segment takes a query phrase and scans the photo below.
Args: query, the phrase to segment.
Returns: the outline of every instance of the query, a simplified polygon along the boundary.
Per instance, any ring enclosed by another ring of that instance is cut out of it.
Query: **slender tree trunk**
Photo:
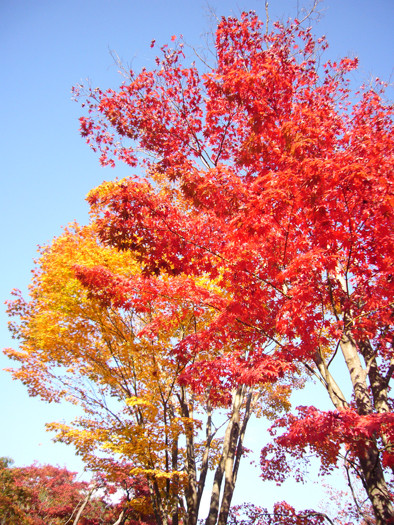
[[[172,470],[177,472],[178,468],[178,438],[174,438],[172,445],[172,455],[171,453],[172,461]],[[178,500],[177,500],[176,506],[172,514],[172,525],[179,525],[179,507]],[[173,479],[172,484],[172,492],[175,498],[177,497],[179,490],[179,483],[178,479]]]
[[[225,525],[227,522],[228,515],[234,490],[235,484],[233,473],[234,460],[240,429],[240,424],[239,420],[233,422],[229,450],[225,463],[224,472],[225,480],[221,504],[219,517],[217,521],[218,525]]]
[[[96,489],[96,487],[93,487],[89,492],[86,497],[78,511],[73,523],[73,525],[78,525],[78,524],[83,512],[87,505],[93,493]]]
[[[157,483],[154,479],[148,479],[148,485],[150,492],[152,504],[157,524],[160,525],[168,525],[168,518],[167,514],[163,508],[162,501],[159,489]]]
[[[339,410],[348,406],[346,399],[340,388],[331,374],[327,367],[326,363],[319,350],[318,350],[315,355],[314,361],[316,366],[319,371],[323,383],[334,406]]]
[[[186,429],[186,466],[188,478],[188,484],[186,488],[187,516],[186,521],[186,525],[196,525],[198,517],[198,494],[196,468],[195,451],[194,443],[193,428],[191,427]],[[183,417],[190,419],[192,415],[190,412],[186,395],[186,391],[182,387],[182,398],[180,399],[182,408]]]
[[[209,466],[209,454],[211,447],[212,440],[215,434],[212,430],[212,408],[208,392],[207,404],[206,409],[207,413],[206,434],[206,440],[203,454],[201,463],[199,479],[198,484],[198,510],[200,506],[201,499],[204,489]]]
[[[247,425],[251,414],[252,392],[247,393],[247,399],[244,416],[241,428],[239,429],[240,420],[234,425],[230,448],[225,468],[225,483],[219,517],[218,521],[218,525],[225,525],[227,522],[230,509],[238,472],[240,462],[243,452],[243,442],[245,435]]]
[[[226,467],[230,470],[230,464],[232,469],[231,455],[235,454],[234,441],[235,434],[238,439],[240,415],[240,410],[244,396],[244,387],[240,385],[234,393],[232,404],[232,414],[226,429],[223,446],[222,456],[215,472],[214,481],[211,496],[210,507],[208,516],[206,520],[206,525],[214,525],[216,524],[219,511],[220,491]]]
[[[125,514],[125,510],[123,509],[120,514],[117,520],[112,524],[115,525],[123,525],[124,523]]]
[[[368,496],[371,502],[378,525],[385,525],[394,519],[394,511],[391,501],[390,494],[385,481],[379,452],[375,442],[371,440],[365,450],[359,452],[358,457],[363,475],[363,479]],[[351,378],[356,404],[357,410],[360,415],[366,415],[372,413],[373,409],[368,387],[366,380],[366,370],[363,369],[358,351],[357,346],[349,331],[345,331],[341,339],[340,343],[343,355]],[[345,327],[348,320],[345,317]]]
[[[372,413],[373,408],[366,379],[366,372],[363,368],[361,362],[360,357],[358,353],[356,344],[349,332],[344,332],[341,339],[340,344],[343,355],[350,375],[358,413],[361,415],[366,415]]]
[[[390,523],[394,523],[394,511],[391,502],[390,494],[385,481],[378,450],[374,442],[371,441],[371,446],[365,449],[363,453],[359,454],[360,465],[363,473],[364,481],[367,493],[373,507],[377,525],[386,525]]]
[[[392,375],[394,367],[394,362],[385,376],[383,376],[377,363],[375,354],[369,340],[358,342],[358,344],[367,366],[369,381],[373,398],[374,409],[379,413],[386,413],[391,411],[388,402],[388,398],[387,394],[389,381]],[[387,451],[393,451],[394,446],[386,434],[382,434],[382,441]],[[394,467],[392,467],[392,471],[394,474]]]

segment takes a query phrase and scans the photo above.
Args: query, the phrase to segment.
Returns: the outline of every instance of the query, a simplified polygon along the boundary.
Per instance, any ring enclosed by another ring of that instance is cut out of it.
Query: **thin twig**
[[[269,27],[269,19],[270,21],[269,14],[269,4],[268,0],[265,0],[265,9],[266,21],[265,25],[266,29],[265,28],[265,33],[266,37],[268,35]]]
[[[309,18],[315,10],[317,6],[320,2],[320,0],[314,0],[313,6],[312,6],[310,10],[298,24],[300,26],[301,26],[303,22]]]

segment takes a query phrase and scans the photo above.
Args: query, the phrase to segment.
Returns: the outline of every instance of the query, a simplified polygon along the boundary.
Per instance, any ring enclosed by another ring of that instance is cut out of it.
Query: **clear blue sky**
[[[212,26],[207,1],[197,0],[0,0],[0,33],[2,82],[0,86],[1,126],[0,134],[1,182],[0,200],[1,228],[0,289],[1,303],[7,299],[12,288],[26,290],[38,244],[44,244],[61,232],[61,226],[75,220],[84,224],[87,220],[86,193],[103,180],[127,174],[127,169],[115,170],[100,168],[97,157],[85,144],[78,131],[79,106],[71,100],[70,86],[89,78],[94,86],[115,87],[121,80],[109,51],[114,50],[125,64],[131,63],[135,69],[151,63],[152,56],[149,44],[153,38],[159,44],[168,42],[172,34],[183,34],[186,42],[196,45]],[[334,59],[347,55],[360,57],[360,70],[352,76],[354,83],[358,84],[376,76],[389,81],[393,71],[393,38],[394,2],[390,0],[325,0],[320,4],[321,20],[314,28],[317,35],[325,34],[330,44],[328,55]],[[0,455],[12,456],[18,465],[31,463],[35,460],[63,465],[76,470],[82,468],[73,451],[65,446],[51,443],[50,436],[44,430],[44,422],[65,418],[62,407],[44,404],[36,399],[30,399],[22,385],[12,381],[7,373],[0,371],[1,413]],[[255,10],[264,18],[264,0],[210,0],[209,5],[219,15],[237,15],[244,10]],[[303,0],[270,0],[270,19],[294,17]],[[7,320],[2,307],[0,321],[0,347],[13,345],[7,331]],[[283,499],[303,493],[305,506],[314,504],[314,494],[289,488],[275,499]],[[261,496],[266,490],[257,480],[252,492],[254,501],[269,505]],[[249,490],[239,491],[238,501],[251,491],[247,484],[242,484]],[[0,368],[11,366],[9,362],[1,355]],[[251,435],[250,442],[257,441],[257,435]]]

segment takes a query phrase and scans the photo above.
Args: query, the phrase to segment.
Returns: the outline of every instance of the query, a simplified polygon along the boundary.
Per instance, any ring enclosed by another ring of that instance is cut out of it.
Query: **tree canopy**
[[[74,326],[69,340],[60,330],[69,330],[57,319],[48,324],[58,350],[85,336],[84,353],[107,356],[107,373],[101,376],[74,348],[57,364],[68,368],[69,355],[76,356],[67,372],[77,372],[111,390],[123,373],[111,350],[114,331],[121,333],[129,352],[146,350],[145,336],[155,348],[165,341],[165,362],[159,366],[136,358],[140,366],[158,367],[156,373],[176,389],[189,389],[193,396],[205,396],[213,406],[231,407],[229,451],[222,466],[224,500],[219,513],[216,492],[206,524],[226,523],[236,473],[237,453],[240,422],[234,418],[234,394],[257,391],[281,396],[285,390],[298,385],[305,374],[317,377],[327,392],[334,409],[322,413],[308,398],[297,413],[286,414],[274,423],[272,442],[263,448],[261,457],[262,477],[281,483],[308,449],[321,458],[322,472],[333,470],[342,456],[361,480],[378,524],[391,523],[394,518],[389,482],[393,464],[393,419],[390,385],[393,369],[393,199],[392,184],[393,153],[392,106],[385,101],[382,82],[351,92],[347,74],[358,66],[355,58],[323,63],[322,57],[327,44],[296,21],[286,26],[276,24],[270,33],[254,13],[243,13],[240,18],[223,18],[217,27],[213,62],[198,55],[190,66],[181,38],[173,37],[171,46],[162,46],[154,70],[128,71],[128,79],[116,90],[74,89],[88,112],[81,119],[81,133],[107,166],[119,161],[144,168],[144,174],[103,184],[88,194],[97,247],[116,252],[114,264],[97,259],[74,261],[72,268],[83,297],[95,302],[101,325],[111,324],[104,341],[97,342],[91,320]],[[34,379],[50,375],[48,361],[30,345],[32,325],[24,325],[24,302],[15,302],[12,311],[21,315],[22,325],[16,332],[23,335],[36,374],[15,372],[34,392],[47,397],[59,395]],[[89,452],[98,440],[121,451],[126,446],[127,437],[121,423],[116,438],[111,429],[92,431],[90,444],[84,437],[80,449]],[[123,394],[130,414],[156,411],[159,402],[126,390]],[[342,358],[341,374],[348,374],[352,396],[345,396],[331,366]],[[138,314],[138,331],[124,333],[124,316]],[[62,305],[75,298],[75,289],[62,290]],[[78,444],[79,435],[65,430],[62,437]],[[122,312],[122,322],[112,319],[113,308]],[[177,419],[175,434],[188,426]],[[74,308],[85,308],[86,301],[79,298]],[[248,398],[238,400],[247,414]],[[9,353],[23,363],[26,354]],[[33,301],[42,301],[42,281],[39,294]],[[295,470],[299,480],[303,470]]]
[[[126,504],[132,494],[143,494],[144,487],[139,478],[131,479],[128,475],[110,481],[98,476],[90,483],[78,480],[75,473],[69,471],[65,468],[35,464],[25,467],[15,467],[9,458],[0,458],[0,524],[5,525],[64,525],[68,524],[77,525],[122,525],[127,522],[131,525],[139,523],[150,525],[154,522],[150,516],[135,512]],[[119,493],[116,504],[111,498],[114,493]]]
[[[42,249],[31,286],[29,303],[18,295],[9,305],[9,312],[18,318],[12,329],[20,341],[20,350],[7,350],[9,357],[20,361],[21,367],[12,373],[27,385],[30,393],[49,401],[65,400],[81,406],[84,415],[70,424],[52,422],[48,427],[57,432],[57,439],[74,445],[88,467],[112,479],[120,471],[144,479],[150,490],[149,497],[139,495],[129,500],[128,507],[155,514],[158,523],[175,522],[182,517],[190,524],[196,523],[208,471],[212,469],[216,474],[210,512],[214,521],[222,507],[223,517],[228,514],[243,448],[246,427],[252,413],[272,418],[289,409],[288,397],[295,382],[282,371],[282,379],[267,373],[257,384],[230,380],[226,383],[210,369],[210,364],[225,358],[230,349],[227,344],[204,360],[197,356],[187,358],[175,354],[176,344],[197,331],[210,320],[213,314],[190,294],[185,297],[178,276],[151,280],[143,276],[132,254],[99,243],[95,226],[81,227],[72,224],[64,234]],[[207,298],[213,295],[214,283],[202,279],[189,285]],[[211,379],[209,384],[199,382],[192,371],[200,364]],[[227,491],[219,503],[219,495],[223,483]]]

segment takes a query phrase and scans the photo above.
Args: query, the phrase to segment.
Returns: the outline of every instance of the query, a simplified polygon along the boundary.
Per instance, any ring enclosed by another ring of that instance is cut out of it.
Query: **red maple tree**
[[[288,429],[270,448],[280,454],[271,465],[284,465],[284,447],[299,456],[307,446],[322,457],[323,465],[335,465],[341,445],[350,450],[379,524],[393,521],[393,509],[384,469],[392,466],[393,415],[388,392],[392,374],[393,256],[392,244],[393,204],[392,181],[393,153],[392,107],[384,102],[382,83],[352,94],[346,80],[347,73],[357,67],[357,60],[346,58],[319,66],[316,58],[327,45],[323,39],[316,40],[297,21],[287,26],[276,24],[272,33],[264,32],[263,24],[252,12],[239,18],[223,18],[216,31],[216,63],[186,66],[182,39],[175,39],[173,48],[164,46],[155,69],[129,73],[129,79],[116,90],[89,90],[84,99],[88,112],[81,120],[81,131],[93,148],[101,152],[101,164],[115,165],[115,159],[145,167],[146,177],[135,176],[94,189],[88,198],[103,241],[124,250],[131,250],[139,258],[147,278],[160,279],[163,274],[178,276],[186,295],[191,294],[216,314],[208,327],[178,343],[177,355],[205,355],[231,341],[232,349],[225,362],[198,359],[185,378],[209,383],[213,376],[238,383],[257,382],[262,374],[274,374],[288,366],[303,367],[321,380],[336,410],[324,414],[311,406],[279,423]],[[340,352],[352,386],[352,398],[345,398],[329,367]],[[197,275],[212,279],[220,289],[216,301],[189,284]]]
[[[120,525],[126,523],[133,525],[140,523],[148,525],[155,523],[153,516],[137,513],[132,509],[128,507],[128,501],[131,494],[148,496],[146,487],[139,477],[130,478],[127,472],[130,468],[118,468],[113,474],[111,480],[101,474],[97,474],[91,482],[78,481],[76,474],[67,469],[48,465],[35,464],[24,467],[15,467],[9,458],[0,458],[0,520],[2,524],[29,525],[63,525],[67,523],[82,525]],[[117,492],[116,503],[112,496]]]

